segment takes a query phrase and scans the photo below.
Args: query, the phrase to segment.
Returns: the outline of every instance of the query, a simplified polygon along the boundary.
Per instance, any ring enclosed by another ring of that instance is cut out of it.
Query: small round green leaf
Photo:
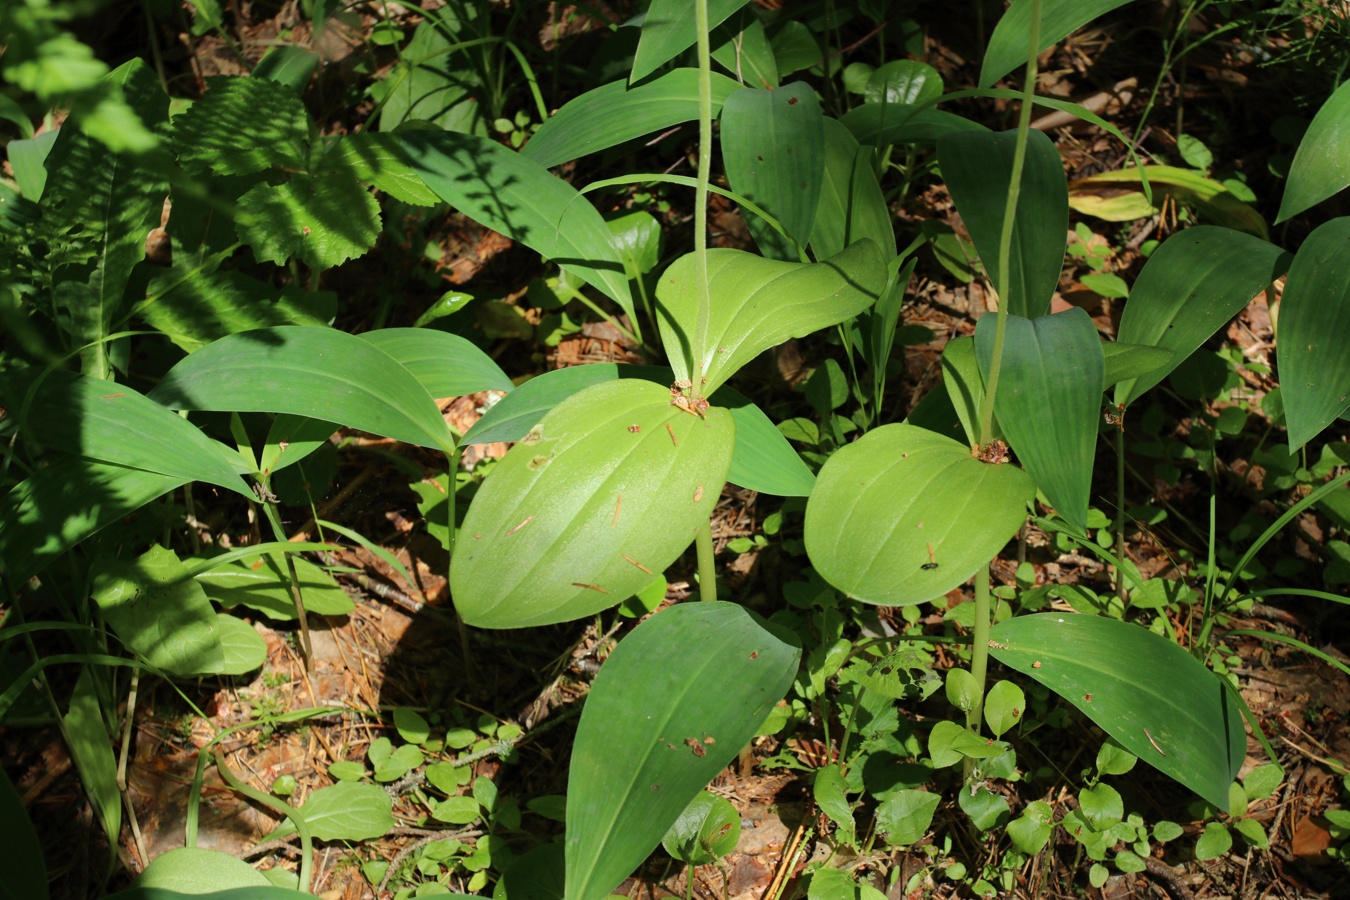
[[[995,737],[1000,737],[1019,721],[1026,707],[1026,700],[1022,689],[1010,681],[1000,679],[988,692],[983,709],[985,720]]]
[[[917,426],[898,424],[880,427],[836,452],[821,470],[807,507],[804,534],[807,551],[818,572],[835,587],[864,602],[893,606],[924,602],[959,586],[999,552],[1022,524],[1035,488],[1029,476],[1016,466],[987,464],[972,457],[966,446]]]
[[[671,856],[687,864],[697,866],[710,864],[734,850],[740,834],[740,815],[729,801],[705,790],[695,797],[671,827],[661,842]]]
[[[963,712],[969,712],[974,709],[979,699],[979,685],[976,679],[967,669],[953,668],[948,671],[945,681],[945,690],[948,701]]]
[[[1196,843],[1195,852],[1196,859],[1203,862],[1220,857],[1229,851],[1232,845],[1231,832],[1220,822],[1208,822]]]
[[[516,628],[571,620],[614,606],[640,590],[689,546],[698,527],[706,522],[720,494],[731,462],[735,427],[728,411],[710,408],[705,419],[671,405],[669,391],[645,381],[625,380],[594,385],[559,404],[507,454],[475,497],[463,523],[449,573],[456,607],[467,624],[488,628]]]

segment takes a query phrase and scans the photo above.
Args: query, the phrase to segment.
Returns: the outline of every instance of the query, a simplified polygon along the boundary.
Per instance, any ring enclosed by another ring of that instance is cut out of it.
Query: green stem
[[[290,819],[300,837],[301,849],[299,880],[299,891],[309,894],[312,877],[312,838],[308,824],[303,815],[292,806],[241,781],[226,765],[221,752],[218,747],[214,754],[214,760],[221,777],[230,787],[257,802]]]
[[[307,616],[303,603],[298,574],[295,567],[293,553],[283,553],[290,583],[291,594],[300,628],[301,644],[307,672],[312,671],[313,659]],[[262,508],[277,542],[286,542],[287,538],[274,504],[264,499],[259,504]],[[269,487],[265,478],[258,480],[266,492]]]
[[[693,358],[691,364],[692,397],[696,399],[702,396],[702,385],[704,373],[704,359],[710,315],[711,301],[708,283],[707,252],[707,216],[708,186],[711,164],[711,143],[712,111],[708,0],[695,0],[695,10],[699,81],[699,142],[695,212],[694,253],[699,306],[693,343]]]
[[[1125,457],[1123,420],[1116,428],[1115,443],[1117,462],[1116,472],[1117,478],[1115,529],[1116,535],[1116,556],[1123,565],[1125,558]],[[1123,606],[1127,599],[1127,590],[1125,586],[1124,574],[1118,564],[1115,575],[1117,595]],[[1123,416],[1123,410],[1119,413]]]
[[[695,536],[700,594],[700,600],[717,600],[716,583],[715,555],[711,532],[711,521],[700,526]]]
[[[977,683],[978,689],[976,700],[974,705],[967,715],[967,727],[978,733],[980,729],[988,663],[988,645],[992,619],[990,580],[990,566],[986,565],[977,571],[974,584],[975,606],[972,650],[971,673]]]
[[[981,447],[989,442],[993,432],[994,404],[1000,373],[1007,318],[1007,302],[1013,225],[1019,198],[1038,70],[1038,53],[1041,0],[1031,0],[1031,24],[1028,43],[1029,47],[1011,178],[1003,219],[999,245],[998,279],[996,290],[999,300],[995,338],[984,399],[981,405],[978,436]]]

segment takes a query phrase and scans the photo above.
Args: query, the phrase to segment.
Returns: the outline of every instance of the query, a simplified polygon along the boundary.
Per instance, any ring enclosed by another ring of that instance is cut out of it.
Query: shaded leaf
[[[1350,216],[1325,222],[1307,237],[1290,264],[1280,307],[1277,357],[1291,454],[1300,448],[1350,407],[1350,358],[1345,351],[1350,344]]]
[[[226,608],[242,605],[263,612],[273,619],[292,622],[296,617],[288,571],[275,557],[268,555],[245,557],[200,573],[194,577],[207,597]],[[355,608],[352,600],[326,571],[304,558],[298,557],[293,559],[305,608],[308,612],[325,616],[339,616],[348,614]]]
[[[67,748],[111,847],[117,847],[122,821],[121,793],[117,784],[117,763],[104,722],[101,706],[92,668],[86,665],[81,668],[67,712],[63,717],[63,733],[68,738]]]
[[[888,260],[895,255],[895,239],[890,212],[876,175],[871,147],[864,148],[838,120],[826,117],[823,121],[824,153],[824,174],[819,203],[810,237],[811,250],[817,258],[832,257],[856,241],[865,238],[873,240]]]
[[[566,880],[568,900],[599,900],[642,862],[693,798],[739,752],[790,686],[800,659],[800,648],[767,628],[756,615],[735,604],[711,601],[674,606],[656,614],[625,637],[605,662],[587,698],[572,754],[567,797]]]
[[[327,326],[336,314],[337,298],[333,292],[307,292],[292,286],[277,288],[237,270],[203,271],[194,266],[173,268],[152,277],[148,289],[150,299],[136,310],[145,321],[189,354],[226,335],[262,328],[287,325]]]
[[[206,90],[202,97],[173,119],[173,136],[180,163],[191,171],[211,171],[223,175],[242,175],[269,169],[303,170],[307,162],[309,138],[309,117],[299,97],[294,90],[273,80],[232,76],[213,76],[206,79]]]
[[[1119,382],[1147,375],[1170,366],[1175,354],[1166,348],[1116,342],[1103,342],[1102,347],[1104,358],[1104,389],[1109,389]]]
[[[1350,81],[1341,84],[1320,108],[1300,141],[1290,168],[1287,184],[1276,220],[1277,224],[1331,197],[1350,184],[1350,174],[1344,162],[1350,154]]]
[[[4,880],[0,882],[0,900],[47,900],[49,895],[41,844],[37,834],[23,806],[22,799],[7,775],[0,770],[0,828],[10,841],[8,850],[15,858],[24,860],[24,864],[13,866]]]
[[[240,198],[235,211],[235,219],[240,240],[253,248],[255,259],[282,265],[293,256],[317,270],[327,269],[362,255],[372,247],[379,232],[379,204],[366,187],[345,172],[327,170],[310,176],[299,173],[283,184],[258,183]]]
[[[1032,319],[1048,312],[1052,294],[1056,288],[1063,265],[1068,223],[1068,197],[1063,165],[1053,143],[1043,133],[1033,130],[1028,136],[1022,182],[1013,227],[1008,285],[997,285],[1000,304],[1010,313]],[[1017,139],[1017,132],[974,132],[950,134],[937,141],[941,170],[986,271],[996,283],[1000,270],[998,252]]]
[[[653,0],[646,12],[630,78],[631,82],[638,82],[694,44],[697,38],[694,6],[685,0]],[[714,29],[748,2],[748,0],[707,0],[707,27]]]
[[[1032,23],[1033,5],[1027,0],[1016,0],[1000,20],[991,36],[983,61],[978,84],[982,87],[992,86],[996,81],[1026,62]],[[1045,0],[1041,6],[1038,53],[1047,49],[1092,20],[1115,8],[1125,5],[1130,0]]]
[[[986,127],[967,118],[934,108],[918,109],[908,105],[866,104],[852,109],[840,119],[860,143],[879,147],[917,143],[932,144],[949,134],[968,133],[989,133]]]
[[[341,136],[323,159],[319,169],[345,173],[349,178],[371,184],[398,200],[422,206],[434,206],[440,199],[413,170],[403,154],[398,138],[391,134],[379,132],[363,132]]]
[[[1157,215],[1161,205],[1169,199],[1191,208],[1207,223],[1242,231],[1263,239],[1268,235],[1267,225],[1258,211],[1234,194],[1222,183],[1193,170],[1166,166],[1147,166],[1143,171],[1147,176],[1153,202],[1145,194],[1139,168],[1132,166],[1125,169],[1104,172],[1074,181],[1069,186],[1069,206],[1076,211],[1108,221],[1123,222]]]
[[[740,835],[741,822],[740,815],[730,802],[705,790],[696,796],[674,822],[662,840],[662,845],[671,856],[690,865],[707,865],[728,854],[735,848]]]

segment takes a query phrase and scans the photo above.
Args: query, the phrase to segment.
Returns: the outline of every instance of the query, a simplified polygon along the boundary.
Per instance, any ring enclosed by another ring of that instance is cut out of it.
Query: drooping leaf
[[[39,469],[0,498],[0,563],[14,583],[23,583],[75,545],[184,483],[189,479],[78,458],[60,458]]]
[[[295,90],[271,80],[231,76],[213,76],[206,79],[207,91],[187,109],[173,118],[173,136],[180,163],[191,171],[211,171],[221,175],[242,175],[269,169],[302,170],[306,167],[309,141],[309,118]]]
[[[743,7],[739,12],[726,20],[710,34],[711,58],[722,65],[740,82],[748,86],[774,89],[780,83],[777,62],[763,22],[752,10]]]
[[[712,304],[704,356],[705,390],[713,390],[761,352],[784,341],[842,321],[871,307],[887,283],[886,262],[876,244],[863,239],[830,259],[814,264],[792,263],[765,259],[742,251],[727,249],[709,251],[707,258],[708,281]],[[659,327],[667,355],[678,378],[690,379],[698,301],[693,254],[678,259],[663,275],[657,290]]]
[[[887,259],[895,255],[895,239],[891,216],[877,178],[873,160],[874,149],[861,147],[846,127],[837,120],[828,117],[823,120],[824,178],[810,239],[811,250],[818,259],[834,256],[855,241],[865,238],[873,240]]]
[[[1277,355],[1291,453],[1296,451],[1350,407],[1350,359],[1345,351],[1350,344],[1350,251],[1350,217],[1341,217],[1320,225],[1305,240],[1290,265],[1280,308]]]
[[[1288,181],[1276,220],[1277,224],[1329,198],[1350,185],[1350,173],[1344,163],[1350,152],[1350,82],[1342,83],[1323,104],[1301,139],[1289,171]]]
[[[293,286],[278,288],[236,270],[198,271],[196,267],[175,267],[152,277],[148,288],[149,300],[138,308],[138,315],[189,354],[210,342],[230,334],[262,328],[289,325],[327,326],[336,314],[337,298],[333,292],[308,292]]]
[[[995,285],[1000,292],[1000,303],[1011,313],[1033,319],[1047,312],[1063,266],[1068,221],[1067,184],[1058,151],[1046,135],[1034,130],[1027,137],[1025,164],[1013,227],[1008,285]],[[998,252],[1017,139],[1016,132],[967,132],[947,135],[938,141],[939,162],[945,179],[986,271],[996,283],[1000,272]]]
[[[621,380],[592,386],[560,403],[511,450],[476,495],[465,517],[451,565],[451,587],[457,610],[467,624],[488,628],[513,628],[571,620],[615,605],[645,586],[653,574],[663,570],[689,545],[715,505],[729,468],[734,438],[734,422],[727,411],[712,407],[706,420],[670,405],[670,392],[646,381]]]
[[[1097,616],[1051,613],[1016,617],[995,625],[991,632],[991,656],[1059,693],[1133,754],[1179,782],[1222,810],[1227,808],[1229,789],[1244,759],[1246,742],[1242,718],[1234,701],[1202,663],[1170,641],[1134,624]]]
[[[821,470],[807,507],[804,534],[808,554],[817,571],[836,588],[863,602],[893,606],[924,602],[962,584],[1003,547],[1021,525],[1035,488],[1031,478],[1017,466],[987,464],[973,457],[968,447],[914,425],[886,425],[837,451]]]
[[[983,61],[978,83],[980,87],[990,87],[998,80],[1026,62],[1031,28],[1032,4],[1026,0],[1016,0],[999,21],[992,34]],[[1111,10],[1124,5],[1130,0],[1044,0],[1040,16],[1038,53],[1047,49],[1092,20]]]
[[[791,242],[757,216],[745,216],[746,224],[763,254],[774,259],[795,260],[799,258],[798,246],[804,246],[810,237],[819,202],[824,174],[824,136],[821,111],[814,89],[799,81],[773,91],[748,87],[727,97],[721,114],[721,144],[723,159],[731,189],[741,194],[778,219]]]
[[[151,398],[174,409],[281,412],[333,422],[452,453],[455,440],[430,395],[410,372],[372,343],[335,329],[294,326],[266,329],[228,336],[205,347],[173,366],[151,394]]]
[[[1168,349],[1174,353],[1171,363],[1138,378],[1123,380],[1116,385],[1115,402],[1128,405],[1164,378],[1208,338],[1287,269],[1291,258],[1277,246],[1245,234],[1213,226],[1196,226],[1173,235],[1153,252],[1136,279],[1122,317],[1117,336],[1121,342]]]
[[[15,858],[24,860],[24,864],[13,866],[5,879],[0,882],[0,900],[47,900],[49,894],[41,843],[23,805],[21,797],[6,774],[0,770],[0,828],[10,841],[9,851]]]
[[[544,123],[521,151],[522,155],[547,168],[698,118],[698,73],[696,69],[679,68],[630,88],[625,81],[616,81],[591,90],[568,102]],[[711,73],[713,116],[717,115],[726,98],[742,88],[737,82],[718,73]]]
[[[33,369],[16,371],[4,386],[9,408],[22,415],[24,440],[93,460],[176,477],[180,482],[192,480],[207,482],[252,498],[252,492],[239,475],[245,471],[237,456],[168,409],[125,386],[61,370]],[[30,398],[28,392],[35,380],[38,384]]]
[[[510,392],[515,387],[510,379],[490,357],[470,341],[457,335],[433,329],[409,328],[388,328],[363,333],[359,337],[382,350],[401,364],[418,380],[433,398],[455,397],[487,390]]]
[[[546,373],[526,382],[491,408],[463,437],[464,444],[520,440],[557,404],[587,387],[620,379],[637,378],[668,387],[676,380],[673,371],[667,367],[637,366],[603,363],[571,367]],[[727,480],[736,485],[775,496],[808,496],[815,478],[796,452],[764,413],[743,395],[724,385],[709,395],[711,405],[728,409],[736,426],[736,440]]]
[[[1157,215],[1161,205],[1169,199],[1194,210],[1205,223],[1235,229],[1263,239],[1268,237],[1266,221],[1256,209],[1231,192],[1226,185],[1194,170],[1167,166],[1144,166],[1153,201],[1145,194],[1140,167],[1131,166],[1123,169],[1104,172],[1074,181],[1069,186],[1069,205],[1075,211],[1111,222],[1125,222]]]
[[[474,221],[528,246],[609,296],[632,317],[632,300],[623,265],[604,220],[587,199],[535,161],[485,138],[446,132],[412,131],[399,133],[403,150],[414,170],[431,189]]]
[[[1088,314],[1077,308],[1031,320],[1011,314],[1007,318],[999,387],[993,404],[1000,425],[1022,464],[1057,511],[1080,531],[1085,531],[1104,381],[1104,358],[1096,328]],[[987,385],[992,374],[996,318],[988,315],[976,329],[976,352]]]
[[[117,763],[105,725],[92,668],[87,665],[80,670],[67,712],[63,717],[63,731],[68,739],[67,747],[111,848],[115,848],[120,835],[122,816],[121,794],[117,782]]]
[[[653,0],[647,10],[630,78],[631,83],[638,82],[693,45],[697,38],[694,6],[685,0]],[[709,0],[707,5],[708,29],[714,29],[749,1],[747,0]]]
[[[371,193],[348,173],[329,169],[311,175],[297,174],[280,185],[260,183],[249,189],[239,200],[235,215],[240,240],[252,247],[256,259],[282,265],[293,256],[317,270],[327,269],[363,255],[372,247],[379,232],[379,205]]]
[[[573,748],[567,796],[566,900],[600,900],[643,861],[696,794],[740,751],[788,688],[797,670],[800,650],[739,605],[714,601],[678,605],[659,613],[633,630],[607,659],[588,696]]]
[[[207,597],[227,608],[242,605],[258,610],[277,620],[292,621],[296,616],[287,569],[272,556],[256,556],[239,559],[198,574],[195,578]],[[352,600],[326,571],[305,559],[297,557],[293,560],[306,612],[325,616],[343,616],[355,609]]]

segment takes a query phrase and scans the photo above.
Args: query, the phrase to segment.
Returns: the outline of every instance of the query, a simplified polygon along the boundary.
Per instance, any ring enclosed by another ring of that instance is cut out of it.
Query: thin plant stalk
[[[696,279],[698,294],[698,311],[692,349],[691,371],[692,381],[691,392],[694,399],[701,397],[704,368],[703,360],[707,341],[711,304],[708,282],[707,253],[707,208],[711,161],[712,116],[711,73],[708,5],[707,0],[695,0],[699,89],[699,142],[695,204],[694,248]]]
[[[985,396],[980,411],[979,439],[981,447],[988,443],[992,434],[994,407],[1006,331],[1007,312],[1006,305],[1007,287],[1010,277],[1010,260],[1013,226],[1019,197],[1038,67],[1039,28],[1042,0],[1031,0],[1031,18],[1027,62],[1010,186],[1000,235],[997,291],[1000,299],[994,345]],[[990,569],[988,563],[975,574],[974,636],[970,670],[977,686],[975,706],[967,714],[967,727],[978,733],[980,725],[987,673],[989,649],[988,644],[992,615],[990,596]]]
[[[711,521],[701,524],[696,534],[695,540],[701,600],[713,600],[717,599],[716,582],[715,553],[711,533]]]
[[[1115,438],[1116,462],[1116,512],[1114,525],[1116,540],[1116,556],[1122,565],[1125,559],[1125,480],[1124,429],[1122,420],[1117,424]],[[1127,599],[1127,591],[1121,566],[1117,565],[1115,574],[1116,590],[1118,597],[1124,606]]]

